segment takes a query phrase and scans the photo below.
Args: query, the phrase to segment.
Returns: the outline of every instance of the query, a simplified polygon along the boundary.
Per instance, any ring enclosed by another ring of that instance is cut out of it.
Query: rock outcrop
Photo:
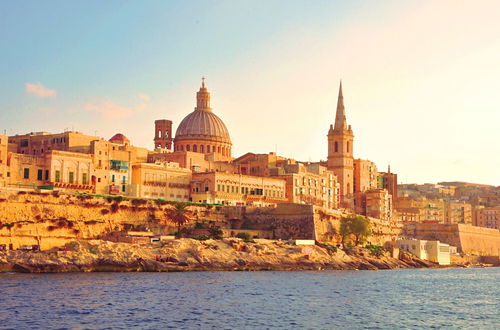
[[[358,248],[335,251],[332,247],[308,246],[296,246],[283,241],[257,239],[253,242],[246,242],[236,238],[201,241],[190,239],[179,239],[162,243],[143,245],[123,243],[115,243],[99,240],[81,240],[68,243],[63,251],[0,251],[0,271],[32,272],[81,272],[104,271],[141,271],[154,272],[220,270],[320,270],[324,269],[341,270],[367,270],[405,268],[438,267],[433,263],[419,259],[407,253],[401,253],[399,260],[384,254],[375,257],[369,250]]]

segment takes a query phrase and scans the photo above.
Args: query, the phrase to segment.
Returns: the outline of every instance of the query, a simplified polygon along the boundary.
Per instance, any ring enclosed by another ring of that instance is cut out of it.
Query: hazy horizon
[[[354,130],[354,157],[375,161],[380,171],[386,171],[389,164],[401,183],[460,181],[500,186],[500,159],[494,152],[499,135],[496,126],[500,119],[500,100],[496,97],[500,72],[500,25],[497,18],[500,6],[498,1],[442,1],[421,2],[400,1],[254,1],[143,1],[91,1],[85,2],[45,1],[3,2],[0,6],[0,35],[3,42],[0,47],[0,129],[9,135],[40,131],[60,132],[71,129],[108,139],[118,132],[125,134],[135,145],[153,148],[154,119],[171,119],[176,129],[182,119],[194,109],[196,92],[204,75],[212,98],[212,108],[228,127],[233,144],[233,156],[237,157],[247,152],[266,153],[276,151],[279,155],[303,161],[326,160],[328,126],[334,122],[339,82],[342,78],[347,120]]]

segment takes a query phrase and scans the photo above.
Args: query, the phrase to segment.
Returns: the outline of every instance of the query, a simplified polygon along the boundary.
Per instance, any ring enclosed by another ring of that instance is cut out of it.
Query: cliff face
[[[0,270],[26,272],[108,271],[175,271],[208,270],[274,270],[367,269],[371,270],[382,269],[426,267],[434,267],[435,265],[402,252],[399,260],[386,255],[374,256],[368,250],[356,248],[346,252],[326,247],[312,246],[295,246],[282,241],[274,241],[259,239],[252,242],[246,242],[234,239],[198,241],[190,239],[181,239],[155,245],[142,245],[122,243],[113,243],[99,240],[75,241],[67,244],[67,251],[50,251],[34,252],[18,251],[0,252]]]
[[[144,200],[123,200],[119,198],[105,198],[63,194],[53,194],[19,193],[10,191],[0,190],[0,243],[16,249],[23,245],[39,245],[43,249],[49,249],[53,247],[62,246],[70,241],[77,239],[91,239],[100,237],[112,231],[138,229],[146,229],[162,234],[176,231],[175,226],[166,215],[166,211],[172,207],[169,203]],[[190,206],[193,221],[208,220],[219,222],[224,220],[224,214],[215,207]]]

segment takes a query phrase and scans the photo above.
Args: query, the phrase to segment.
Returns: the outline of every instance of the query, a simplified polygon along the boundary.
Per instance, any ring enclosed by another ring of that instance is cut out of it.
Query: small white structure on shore
[[[396,241],[399,248],[403,250],[407,251],[421,259],[430,261],[435,262],[441,265],[450,265],[450,245],[437,241],[433,241],[413,239],[401,239]]]
[[[298,239],[296,240],[295,241],[295,245],[306,245],[310,246],[311,245],[315,245],[315,240]]]

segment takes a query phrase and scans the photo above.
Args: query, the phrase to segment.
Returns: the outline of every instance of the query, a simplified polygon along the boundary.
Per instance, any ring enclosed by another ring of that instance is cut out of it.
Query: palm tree
[[[188,209],[187,210],[188,205],[184,203],[175,203],[175,207],[172,209],[168,209],[166,212],[167,217],[170,218],[171,221],[177,225],[177,237],[179,237],[182,224],[183,225],[190,221],[189,213],[190,213]]]

